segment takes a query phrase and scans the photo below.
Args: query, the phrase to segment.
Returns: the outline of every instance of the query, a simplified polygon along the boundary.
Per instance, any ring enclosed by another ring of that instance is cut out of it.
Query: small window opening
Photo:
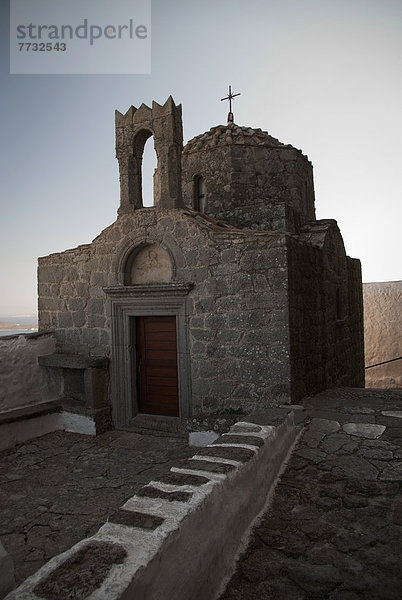
[[[194,181],[194,206],[195,210],[205,213],[206,209],[206,187],[204,179],[202,176],[197,176]]]

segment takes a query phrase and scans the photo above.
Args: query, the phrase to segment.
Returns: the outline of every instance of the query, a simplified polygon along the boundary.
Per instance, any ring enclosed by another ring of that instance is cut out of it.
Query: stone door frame
[[[178,361],[179,418],[189,418],[191,414],[191,389],[188,332],[189,301],[188,296],[191,289],[191,284],[176,284],[163,284],[108,287],[104,289],[108,299],[108,311],[111,321],[111,400],[113,424],[117,428],[127,426],[135,415],[133,408],[132,394],[135,383],[132,376],[132,360],[133,342],[131,334],[130,319],[137,316],[176,316]]]

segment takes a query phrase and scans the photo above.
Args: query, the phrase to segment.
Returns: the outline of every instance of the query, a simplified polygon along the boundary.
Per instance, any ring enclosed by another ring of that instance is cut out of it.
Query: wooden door
[[[172,316],[151,316],[147,317],[136,317],[136,366],[138,410],[141,413],[171,416],[179,416],[177,358],[176,318]]]

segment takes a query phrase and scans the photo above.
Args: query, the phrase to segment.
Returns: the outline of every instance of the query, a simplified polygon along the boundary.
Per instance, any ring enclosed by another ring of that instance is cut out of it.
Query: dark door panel
[[[151,316],[149,317],[136,317],[136,354],[138,411],[147,414],[157,414],[169,416],[179,416],[177,358],[176,318],[172,316]]]

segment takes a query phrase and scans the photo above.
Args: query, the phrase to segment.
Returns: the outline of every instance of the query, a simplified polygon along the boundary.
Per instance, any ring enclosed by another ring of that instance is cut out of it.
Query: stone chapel
[[[282,143],[260,129],[240,126],[232,122],[214,127],[183,145],[181,108],[170,96],[164,105],[132,107],[124,114],[115,111],[116,151],[120,175],[120,205],[116,221],[89,244],[38,259],[39,330],[56,332],[57,353],[40,358],[40,364],[59,380],[60,396],[69,400],[74,409],[93,418],[99,429],[128,426],[136,415],[159,415],[187,420],[204,415],[215,415],[294,403],[305,396],[333,386],[364,386],[362,291],[360,261],[348,257],[335,220],[316,220],[312,165],[299,149]],[[152,135],[158,163],[154,178],[154,207],[142,206],[142,159],[145,142]]]

